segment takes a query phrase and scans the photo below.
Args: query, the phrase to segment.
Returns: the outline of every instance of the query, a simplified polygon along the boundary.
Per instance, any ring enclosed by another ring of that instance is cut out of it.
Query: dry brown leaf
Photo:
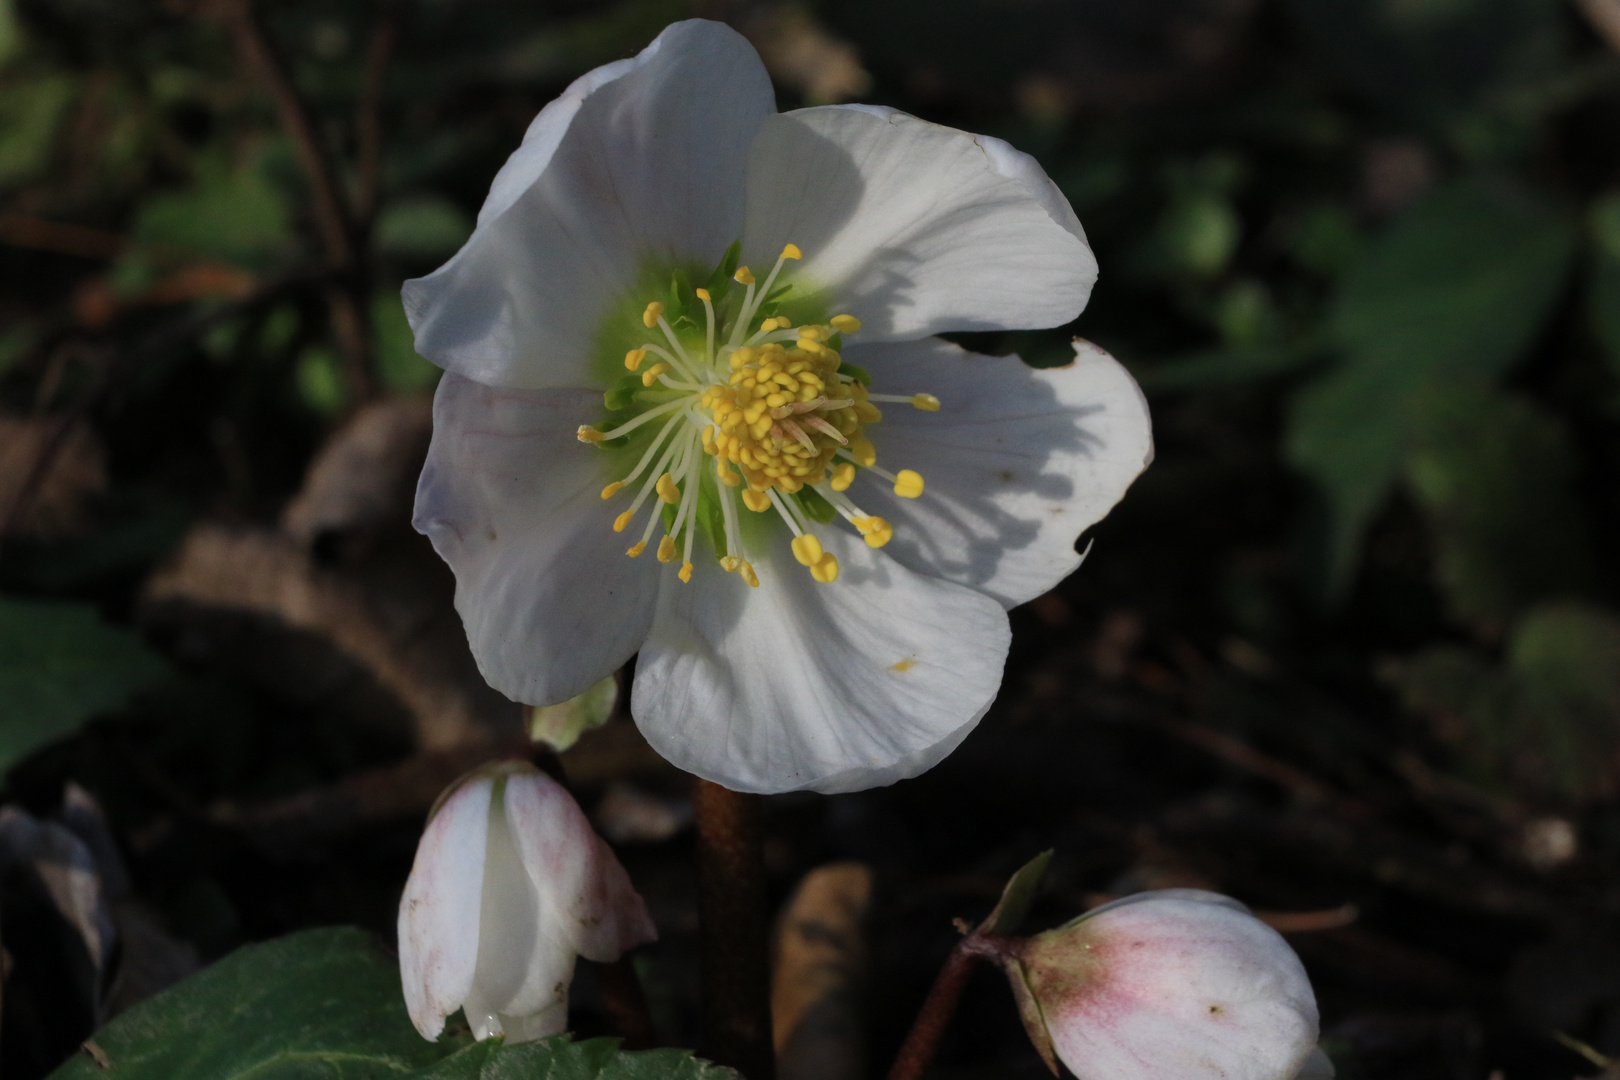
[[[89,500],[105,489],[107,481],[104,451],[89,426],[81,422],[69,428],[61,444],[54,449],[49,468],[32,490],[21,515],[10,526],[18,534],[47,540],[71,536],[83,530],[87,522]],[[0,417],[0,521],[12,513],[12,507],[32,475],[41,453],[56,435],[60,422],[57,417]]]
[[[776,928],[772,988],[772,1014],[779,1080],[855,1080],[861,1075],[864,1056],[860,998],[869,956],[863,927],[871,900],[873,875],[869,867],[856,861],[824,865],[808,873],[783,911]]]
[[[373,403],[356,413],[329,441],[311,464],[301,492],[288,504],[282,519],[283,531],[306,543],[313,543],[324,534],[408,528],[416,483],[431,438],[432,402],[429,396],[408,396]]]
[[[467,741],[481,742],[518,723],[518,709],[482,681],[470,656],[460,623],[450,602],[454,584],[431,551],[393,550],[368,558],[360,571],[318,566],[307,549],[289,536],[268,530],[205,524],[194,527],[174,559],[146,584],[142,617],[150,624],[178,623],[207,632],[208,609],[261,616],[320,637],[373,676],[414,718],[418,745],[422,750],[443,750]]]

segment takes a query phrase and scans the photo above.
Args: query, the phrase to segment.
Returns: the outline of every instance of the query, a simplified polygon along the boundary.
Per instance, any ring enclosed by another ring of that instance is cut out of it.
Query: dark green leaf
[[[409,393],[431,390],[437,383],[441,370],[419,355],[414,349],[414,337],[404,313],[402,302],[398,291],[391,290],[377,294],[373,299],[372,312],[379,378],[386,388],[393,393]]]
[[[1457,614],[1501,626],[1530,602],[1580,591],[1586,577],[1587,557],[1573,485],[1574,454],[1562,421],[1524,400],[1481,387],[1457,386],[1419,396],[1411,416],[1413,443],[1404,468],[1408,487],[1426,516],[1434,539],[1438,578]]]
[[[1459,181],[1432,196],[1372,244],[1346,275],[1330,328],[1345,357],[1343,366],[1306,387],[1292,404],[1285,446],[1289,461],[1319,484],[1328,508],[1322,555],[1324,595],[1337,595],[1348,582],[1361,533],[1398,475],[1416,399],[1432,386],[1497,377],[1518,359],[1540,326],[1562,286],[1573,247],[1573,231],[1563,215],[1512,189],[1479,179]]]
[[[132,234],[144,243],[202,253],[250,267],[261,266],[290,242],[290,215],[286,198],[257,162],[226,169],[214,164],[202,170],[194,184],[184,190],[166,192],[149,198],[136,215]]]
[[[1566,215],[1507,185],[1476,178],[1455,182],[1429,197],[1370,245],[1348,272],[1331,319],[1332,331],[1353,364],[1376,364],[1390,374],[1392,392],[1430,372],[1495,376],[1517,360],[1541,325],[1562,288],[1573,249],[1574,231]]]
[[[980,927],[987,932],[1005,935],[1015,933],[1025,918],[1034,901],[1054,853],[1050,848],[1034,857],[1010,878],[997,905]]]
[[[169,668],[130,632],[105,625],[91,605],[0,599],[0,770],[46,742],[68,732],[93,714],[120,706],[132,695],[167,678]]]
[[[734,1080],[735,1073],[696,1060],[686,1051],[621,1052],[614,1040],[599,1039],[574,1044],[564,1037],[526,1044],[473,1043],[466,1034],[447,1036],[435,1044],[421,1038],[406,1016],[396,962],[360,930],[337,928],[312,930],[240,950],[162,994],[128,1010],[95,1035],[95,1041],[111,1063],[111,1072],[102,1070],[88,1054],[76,1056],[52,1074],[51,1080],[308,1080],[618,1080]]]

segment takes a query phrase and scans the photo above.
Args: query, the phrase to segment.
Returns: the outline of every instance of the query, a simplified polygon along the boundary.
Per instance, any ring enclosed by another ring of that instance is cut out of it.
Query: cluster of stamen
[[[615,518],[614,531],[627,531],[648,499],[657,500],[639,539],[626,552],[633,558],[643,553],[662,519],[667,527],[655,550],[661,563],[682,559],[679,579],[690,582],[703,466],[712,457],[723,535],[719,564],[757,588],[759,578],[748,560],[740,527],[742,509],[758,513],[776,512],[793,532],[792,552],[818,582],[834,582],[840,573],[836,556],[824,550],[807,509],[807,489],[856,528],[871,548],[883,547],[894,533],[886,519],[864,513],[846,493],[862,469],[891,482],[897,495],[913,499],[923,493],[923,477],[908,468],[894,474],[878,467],[875,448],[863,428],[882,419],[876,402],[902,402],[926,411],[938,411],[939,401],[930,394],[888,395],[871,394],[861,379],[844,368],[836,343],[860,330],[860,322],[849,314],[795,328],[785,316],[766,316],[749,332],[785,262],[802,257],[791,243],[759,287],[747,267],[738,267],[732,277],[747,290],[729,329],[717,324],[714,299],[706,289],[695,290],[707,314],[702,347],[685,344],[665,317],[663,303],[649,303],[640,318],[644,328],[659,331],[662,341],[649,341],[627,352],[624,363],[646,389],[634,395],[643,412],[611,431],[582,425],[578,438],[594,444],[618,438],[650,422],[663,421],[632,471],[601,491],[606,500],[642,481],[629,507]]]

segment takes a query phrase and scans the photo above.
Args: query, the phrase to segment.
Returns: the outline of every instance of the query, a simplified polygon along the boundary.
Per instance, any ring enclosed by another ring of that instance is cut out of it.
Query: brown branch
[[[888,1080],[920,1080],[932,1061],[944,1032],[955,1013],[972,972],[979,960],[1017,953],[1018,940],[976,929],[963,938],[954,948],[931,988],[888,1074]],[[966,928],[959,920],[958,927]]]
[[[293,143],[310,188],[313,217],[325,260],[334,280],[326,293],[334,338],[345,363],[345,375],[353,405],[375,398],[377,390],[371,347],[364,266],[358,256],[357,233],[341,194],[335,167],[321,141],[310,112],[296,88],[287,65],[274,46],[253,0],[219,0],[218,8],[236,40],[245,67],[255,72],[272,98],[281,123]]]
[[[773,1080],[775,1069],[771,1018],[766,903],[759,796],[738,793],[701,779],[693,789],[700,896],[700,925],[703,996],[703,1053],[717,1063],[738,1069],[749,1080]]]
[[[384,0],[382,13],[368,49],[356,119],[357,148],[355,210],[355,220],[362,234],[367,233],[376,210],[381,184],[382,158],[382,110],[386,86],[386,73],[397,35],[397,12],[394,0]]]

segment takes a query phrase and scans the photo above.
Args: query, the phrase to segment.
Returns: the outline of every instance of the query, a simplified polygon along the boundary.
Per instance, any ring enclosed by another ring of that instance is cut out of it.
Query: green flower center
[[[882,419],[876,401],[904,402],[930,412],[940,408],[932,394],[872,395],[869,375],[841,359],[842,338],[860,331],[860,321],[849,314],[795,326],[780,311],[793,286],[778,282],[787,263],[802,258],[799,249],[789,243],[762,284],[737,261],[740,245],[734,244],[703,287],[689,288],[677,277],[666,302],[648,302],[639,319],[646,339],[623,357],[628,374],[604,396],[610,419],[602,426],[581,425],[580,441],[638,454],[633,468],[601,491],[605,501],[633,489],[630,505],[613,520],[614,531],[627,531],[650,499],[654,509],[627,555],[641,556],[661,523],[665,529],[655,553],[664,564],[681,558],[680,581],[691,581],[693,545],[699,530],[706,534],[722,567],[757,587],[759,580],[747,555],[748,513],[779,516],[793,533],[792,552],[817,581],[830,583],[839,577],[838,561],[812,530],[843,516],[876,548],[886,544],[894,531],[885,519],[864,513],[846,493],[860,469],[892,481],[896,494],[913,499],[923,493],[923,477],[908,468],[894,474],[878,467],[876,450],[864,429]]]

